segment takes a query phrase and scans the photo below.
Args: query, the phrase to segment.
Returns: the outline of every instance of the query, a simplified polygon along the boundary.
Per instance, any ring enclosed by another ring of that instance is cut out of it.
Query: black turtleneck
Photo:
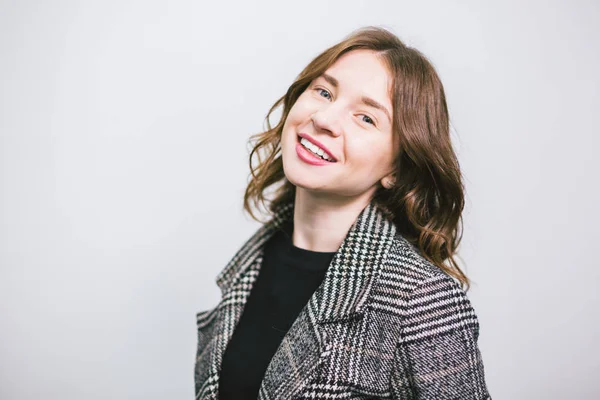
[[[233,400],[256,399],[266,369],[286,333],[323,279],[335,252],[315,252],[299,248],[293,245],[291,238],[293,230],[293,221],[289,220],[275,233],[265,245],[261,270],[253,287],[242,314],[224,354],[220,376],[219,389],[219,400]]]

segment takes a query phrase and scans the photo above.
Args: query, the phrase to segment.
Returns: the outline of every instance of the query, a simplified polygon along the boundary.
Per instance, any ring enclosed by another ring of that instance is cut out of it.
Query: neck
[[[331,195],[322,195],[297,187],[294,206],[294,226],[292,241],[295,246],[307,250],[319,252],[336,252],[340,247],[350,228],[356,220],[361,211],[367,206],[373,193],[368,191],[356,197],[331,197]]]

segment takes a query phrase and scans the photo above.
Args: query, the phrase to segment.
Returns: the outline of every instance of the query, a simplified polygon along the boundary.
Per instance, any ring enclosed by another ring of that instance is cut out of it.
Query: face
[[[281,141],[283,168],[287,179],[299,189],[310,191],[316,194],[346,197],[371,197],[377,189],[382,179],[392,173],[395,153],[392,129],[392,105],[389,93],[391,77],[385,65],[371,50],[355,50],[343,55],[321,76],[312,81],[291,109],[284,124]],[[310,141],[313,150],[333,156],[336,162],[330,162],[316,157],[300,143]]]

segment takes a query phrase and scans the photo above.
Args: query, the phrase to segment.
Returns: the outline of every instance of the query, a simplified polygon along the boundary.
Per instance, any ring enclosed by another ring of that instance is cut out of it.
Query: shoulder
[[[386,319],[387,326],[395,330],[394,362],[390,380],[390,387],[396,398],[405,398],[407,391],[406,382],[411,382],[411,390],[419,394],[419,398],[432,398],[490,399],[485,382],[484,369],[481,354],[478,346],[479,324],[473,308],[465,292],[457,281],[434,264],[425,259],[416,248],[402,237],[397,236],[384,267],[378,284],[379,290],[385,289],[389,299],[393,297],[395,317]],[[391,320],[398,325],[390,325]]]
[[[404,328],[407,340],[415,339],[432,334],[440,334],[468,327],[478,331],[478,322],[473,308],[464,290],[457,281],[423,256],[417,248],[397,232],[385,261],[382,266],[375,287],[372,308],[384,309],[389,314],[395,315]]]
[[[425,288],[429,287],[436,282],[462,290],[459,283],[436,265],[425,258],[417,247],[411,243],[400,234],[396,233],[388,254],[380,270],[380,278],[378,283],[387,285],[389,289],[393,289],[394,294],[406,298],[419,295]]]
[[[248,265],[258,254],[262,253],[262,249],[267,240],[272,236],[276,229],[273,223],[267,223],[262,225],[248,238],[244,242],[230,259],[223,269],[216,276],[215,280],[223,294],[229,289],[235,279]]]

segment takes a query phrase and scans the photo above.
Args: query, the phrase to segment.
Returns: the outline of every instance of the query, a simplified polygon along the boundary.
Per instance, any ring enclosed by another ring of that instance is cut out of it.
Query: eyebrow
[[[390,122],[392,121],[391,116],[387,109],[383,105],[371,98],[366,96],[361,96],[361,102],[366,105],[372,107],[381,111],[385,114]],[[339,82],[336,78],[324,72],[321,76],[323,78],[336,89],[339,87]]]

